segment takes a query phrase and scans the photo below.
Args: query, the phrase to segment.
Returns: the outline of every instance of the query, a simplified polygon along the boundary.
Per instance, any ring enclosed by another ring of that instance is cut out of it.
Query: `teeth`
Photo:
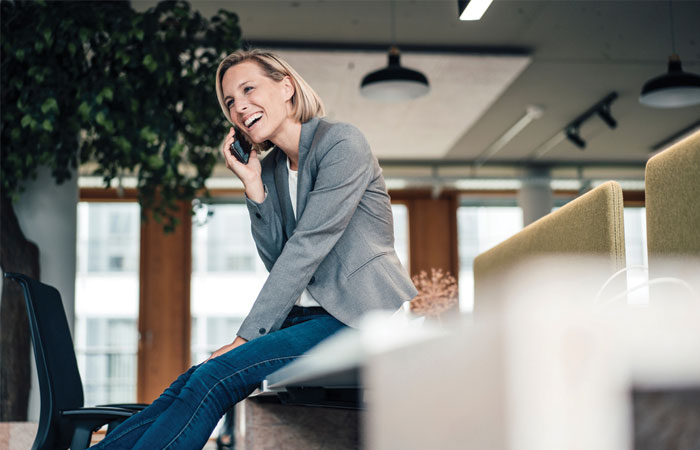
[[[258,112],[249,117],[244,123],[246,127],[248,127],[256,120],[262,117],[262,113]]]

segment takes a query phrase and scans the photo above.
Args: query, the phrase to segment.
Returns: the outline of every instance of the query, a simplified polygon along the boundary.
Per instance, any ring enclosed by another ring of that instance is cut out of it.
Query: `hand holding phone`
[[[235,156],[238,161],[244,164],[247,164],[249,160],[252,147],[249,141],[248,141],[243,137],[243,133],[236,127],[234,127],[236,138],[230,146],[230,151],[233,156]]]
[[[265,192],[261,176],[261,165],[259,160],[257,154],[253,154],[252,144],[248,141],[243,133],[237,127],[231,127],[220,149],[227,168],[235,174],[243,183],[245,187],[246,194],[253,202],[262,203],[265,198]]]

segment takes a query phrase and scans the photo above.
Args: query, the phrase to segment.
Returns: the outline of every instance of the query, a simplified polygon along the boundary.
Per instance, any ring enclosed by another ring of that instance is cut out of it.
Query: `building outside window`
[[[477,255],[487,250],[521,230],[523,226],[523,217],[521,208],[516,206],[473,206],[465,205],[459,207],[457,213],[459,268],[459,296],[460,312],[469,314],[473,310],[474,294],[473,261]]]
[[[136,368],[138,341],[137,325],[139,289],[140,209],[138,203],[116,203],[80,202],[78,206],[78,229],[74,343],[76,348],[76,355],[84,387],[86,404],[100,404],[136,401]]]
[[[267,271],[259,257],[251,234],[249,214],[246,207],[242,202],[237,204],[213,204],[207,205],[210,215],[205,225],[193,224],[192,247],[191,310],[192,319],[191,338],[191,356],[193,365],[202,361],[215,350],[235,340],[236,332],[251,308],[267,276]]]

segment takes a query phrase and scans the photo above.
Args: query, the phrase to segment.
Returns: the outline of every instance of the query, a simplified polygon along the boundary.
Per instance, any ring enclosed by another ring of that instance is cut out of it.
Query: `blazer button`
[[[315,276],[312,276],[311,279],[310,279],[308,284],[310,285],[314,284],[315,280]]]
[[[255,217],[258,219],[261,219],[262,217],[260,213],[255,213]]]
[[[264,335],[266,333],[266,329],[264,328],[260,328],[259,330],[259,334]]]

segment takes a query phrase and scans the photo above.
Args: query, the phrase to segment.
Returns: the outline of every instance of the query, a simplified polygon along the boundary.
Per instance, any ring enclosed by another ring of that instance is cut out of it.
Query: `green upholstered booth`
[[[552,258],[552,265],[562,260],[575,261],[579,258],[589,267],[591,258],[595,259],[598,276],[592,283],[600,285],[612,274],[625,267],[625,256],[622,189],[617,182],[608,181],[531,224],[513,236],[478,256],[474,262],[475,296],[474,311],[477,315],[502,301],[512,287],[514,271],[518,271],[518,282],[521,283],[529,261],[537,260],[538,282],[542,282],[542,258]],[[624,276],[619,278],[609,289],[618,292],[625,289]],[[537,290],[537,286],[528,286],[526,282],[521,288]]]

